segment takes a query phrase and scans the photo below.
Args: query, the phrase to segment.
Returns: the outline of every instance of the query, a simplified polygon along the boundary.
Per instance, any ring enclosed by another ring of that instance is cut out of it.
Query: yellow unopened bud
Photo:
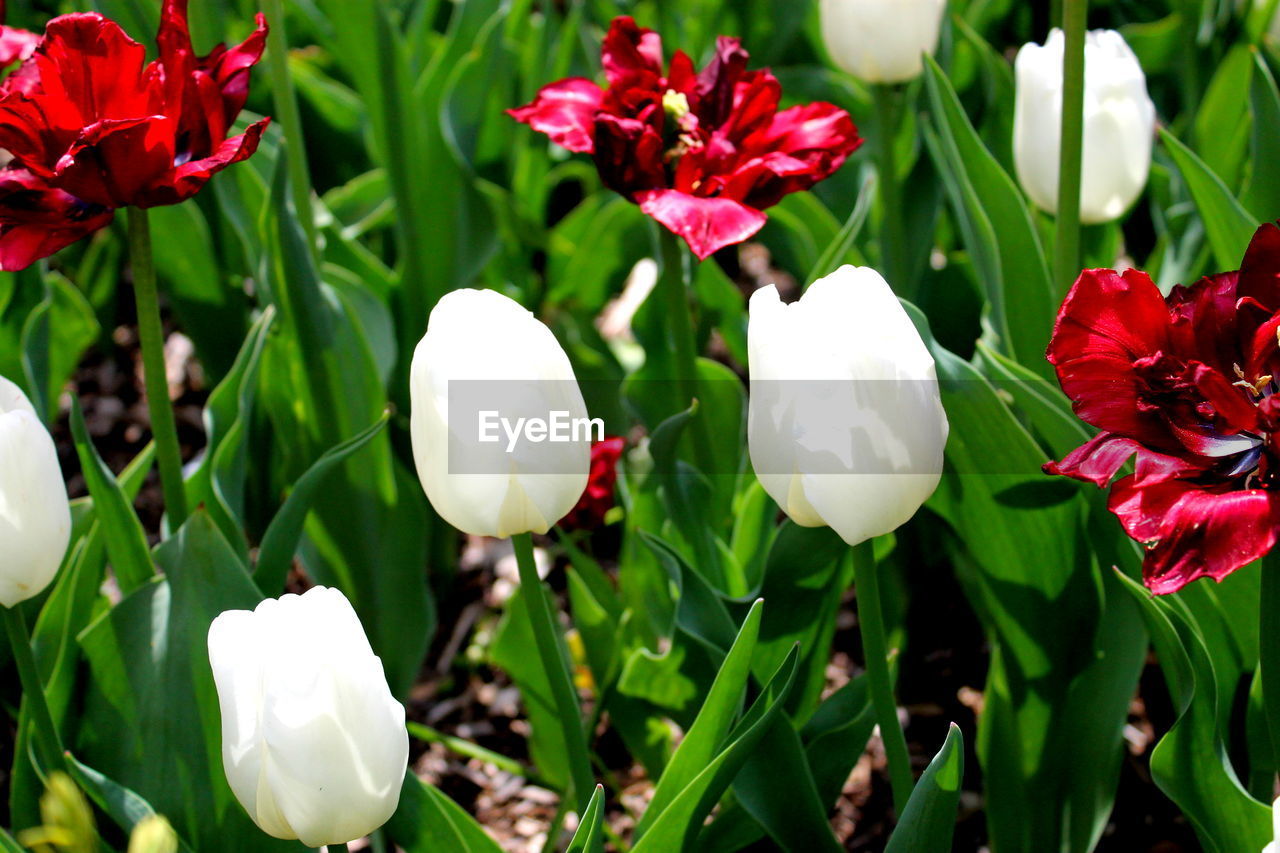
[[[152,815],[145,818],[136,825],[131,835],[127,853],[175,853],[178,849],[178,837],[168,821],[161,815]]]

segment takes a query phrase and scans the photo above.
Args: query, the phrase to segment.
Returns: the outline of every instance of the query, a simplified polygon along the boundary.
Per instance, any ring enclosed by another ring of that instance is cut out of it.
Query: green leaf
[[[407,853],[442,853],[446,851],[461,853],[501,853],[501,849],[467,813],[439,790],[417,778],[411,770],[406,774],[397,810],[385,826],[385,831],[390,840]]]
[[[203,366],[214,381],[226,374],[234,362],[248,326],[248,301],[243,292],[231,286],[224,280],[210,227],[198,203],[158,206],[150,212],[153,233],[166,237],[154,241],[153,248],[157,277],[185,333],[192,339]]]
[[[1206,850],[1214,853],[1259,850],[1272,840],[1271,807],[1252,798],[1240,783],[1228,757],[1220,734],[1218,701],[1214,684],[1213,664],[1194,625],[1173,604],[1152,595],[1135,581],[1120,575],[1121,582],[1139,603],[1164,673],[1178,718],[1152,752],[1151,769],[1155,782],[1189,818]]]
[[[693,840],[702,827],[706,817],[779,715],[795,680],[797,655],[793,652],[730,734],[728,743],[669,804],[650,824],[647,833],[632,847],[633,853],[650,853],[694,849]]]
[[[1267,63],[1260,53],[1254,53],[1255,68],[1250,87],[1250,100],[1252,116],[1251,159],[1251,171],[1242,202],[1258,222],[1269,222],[1280,218],[1280,201],[1276,194],[1276,187],[1280,187],[1280,159],[1275,152],[1276,141],[1280,139],[1280,91]]]
[[[876,195],[877,178],[872,174],[864,183],[849,217],[834,240],[829,243],[806,277],[806,286],[834,271],[853,249],[873,205]]]
[[[1239,185],[1250,134],[1251,123],[1249,114],[1251,79],[1255,66],[1253,49],[1249,45],[1235,44],[1218,63],[1203,97],[1197,105],[1193,129],[1196,150],[1210,171],[1219,176],[1231,188]]]
[[[153,577],[154,571],[144,530],[128,499],[114,476],[98,454],[90,439],[78,398],[72,397],[71,426],[76,447],[89,491],[94,500],[95,511],[101,522],[108,555],[122,591],[127,594],[143,586]]]
[[[101,329],[92,308],[78,289],[60,273],[45,273],[46,297],[32,312],[23,327],[21,345],[23,366],[33,405],[46,421],[50,422],[57,416],[59,396],[84,353],[96,341]]]
[[[129,834],[142,820],[157,814],[150,804],[135,792],[117,783],[90,767],[83,764],[72,755],[68,755],[68,768],[76,783],[87,793],[91,800],[123,830]],[[179,849],[188,853],[191,848],[179,838]]]
[[[235,799],[223,774],[219,704],[208,659],[207,638],[210,623],[224,610],[254,608],[262,599],[243,565],[207,513],[198,509],[182,528],[156,550],[156,561],[165,574],[137,589],[91,625],[79,636],[89,672],[83,697],[83,712],[72,749],[81,761],[142,797],[171,821],[179,834],[198,850],[302,851],[301,844],[268,839],[252,822]]]
[[[635,828],[635,839],[642,839],[646,833],[719,752],[741,707],[751,669],[751,662],[761,623],[763,602],[758,599],[752,606],[692,726],[672,757],[656,786],[650,804]]]
[[[260,546],[257,566],[253,574],[255,583],[268,595],[277,595],[283,588],[302,534],[307,515],[318,491],[326,484],[329,475],[339,464],[364,447],[383,430],[389,420],[390,414],[386,413],[364,430],[327,451],[295,484],[293,490],[265,532]]]
[[[737,800],[783,850],[839,853],[843,849],[832,832],[828,817],[828,809],[819,792],[800,737],[787,716],[780,714],[759,742],[733,783],[733,791]]]
[[[187,492],[190,505],[204,504],[217,524],[244,561],[248,560],[248,543],[245,536],[244,497],[246,477],[248,435],[256,396],[258,372],[267,337],[273,325],[276,314],[275,307],[269,305],[252,327],[229,371],[210,395],[203,412],[207,443],[201,463],[187,480]]]
[[[1219,176],[1213,173],[1199,157],[1165,129],[1160,128],[1160,136],[1189,189],[1204,223],[1217,268],[1224,271],[1238,269],[1247,247],[1258,224],[1234,196]]]
[[[951,850],[962,785],[964,760],[963,736],[958,725],[952,723],[943,746],[921,776],[886,848],[885,853],[947,853]]]
[[[580,819],[578,827],[569,843],[565,853],[587,853],[592,850],[600,849],[602,841],[603,799],[603,787],[598,784],[588,804],[587,809]]]
[[[932,107],[931,153],[947,187],[951,202],[990,304],[990,320],[1000,339],[1000,346],[1022,364],[1046,376],[1051,372],[1043,357],[1056,307],[1055,293],[1044,250],[1021,191],[980,139],[943,71],[927,56],[925,79]]]
[[[28,853],[13,837],[7,830],[0,828],[0,850],[4,853]]]

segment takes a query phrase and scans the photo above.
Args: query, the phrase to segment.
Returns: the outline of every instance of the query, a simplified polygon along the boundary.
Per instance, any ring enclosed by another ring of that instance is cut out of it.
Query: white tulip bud
[[[869,83],[898,83],[913,79],[923,74],[923,54],[932,55],[936,48],[947,0],[822,0],[820,9],[823,38],[832,61],[845,72]]]
[[[1139,60],[1117,31],[1101,30],[1088,33],[1085,50],[1085,79],[1081,202],[1081,221],[1090,224],[1112,221],[1122,216],[1142,193],[1149,177],[1155,133],[1156,113]],[[1064,34],[1055,28],[1044,45],[1026,44],[1016,58],[1016,98],[1014,120],[1014,149],[1016,170],[1021,184],[1036,205],[1050,213],[1057,213],[1062,125]]]
[[[396,810],[409,755],[404,707],[391,696],[380,659],[374,654],[353,608],[340,591],[317,586],[303,594],[265,600],[254,610],[225,611],[211,623],[208,638],[209,656],[221,709],[223,763],[228,782],[237,799],[261,830],[278,839],[299,839],[309,847],[350,842],[379,828]]]
[[[0,605],[11,607],[42,592],[54,578],[67,550],[71,529],[70,507],[53,440],[20,387],[0,376],[0,556]]]
[[[469,534],[504,538],[525,532],[544,533],[574,507],[588,484],[591,440],[603,440],[603,422],[590,420],[569,359],[550,330],[521,305],[495,291],[467,289],[446,294],[432,311],[426,333],[416,348],[411,367],[411,434],[417,470],[426,495],[437,512],[453,526]]]
[[[892,531],[910,519],[939,484],[948,429],[932,357],[892,290],[876,270],[845,266],[811,285],[798,303],[783,305],[773,285],[756,291],[750,301],[749,340],[750,385],[749,446],[753,467],[762,485],[792,519],[802,526],[831,526],[850,546]]]
[[[1280,797],[1273,802],[1273,830],[1274,840],[1266,845],[1260,853],[1280,853]]]

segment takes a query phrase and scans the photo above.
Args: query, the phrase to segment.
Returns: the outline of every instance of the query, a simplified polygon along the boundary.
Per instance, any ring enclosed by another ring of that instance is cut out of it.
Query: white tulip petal
[[[71,529],[70,507],[53,440],[21,390],[11,382],[0,376],[0,555],[0,606],[11,607],[38,594],[46,588],[57,573],[69,544]]]
[[[846,266],[812,285],[798,303],[783,306],[774,287],[763,288],[752,295],[748,344],[751,379],[749,450],[759,482],[796,523],[806,526],[827,524],[852,545],[889,532],[908,520],[939,484],[948,427],[941,404],[933,359],[889,286],[875,270]]]
[[[458,290],[444,296],[432,312],[427,331],[416,348],[411,369],[411,431],[416,465],[424,491],[439,514],[454,527],[475,535],[503,537],[525,532],[544,533],[574,507],[585,489],[589,472],[590,441],[510,441],[481,442],[478,427],[460,414],[471,410],[465,405],[450,419],[451,388],[456,402],[484,393],[485,383],[493,383],[494,410],[513,425],[520,419],[547,418],[559,411],[574,420],[586,420],[587,410],[568,358],[550,330],[523,307],[493,290]]]
[[[380,660],[374,655],[354,610],[338,590],[317,587],[304,594],[263,601],[254,611],[228,611],[214,620],[209,632],[209,652],[222,714],[224,768],[233,793],[263,831],[278,838],[297,839],[312,847],[351,841],[379,828],[395,810],[409,754],[404,709],[391,695]]]
[[[1081,220],[1090,225],[1114,220],[1125,214],[1147,185],[1155,134],[1155,107],[1148,94],[1145,77],[1137,58],[1119,33],[1107,29],[1088,33],[1085,50],[1085,86],[1081,202]],[[1057,213],[1062,103],[1062,70],[1065,38],[1061,30],[1054,29],[1044,45],[1025,44],[1015,60],[1016,92],[1014,123],[1014,158],[1019,181],[1033,202],[1048,213]]]
[[[900,83],[916,78],[923,72],[923,56],[935,52],[946,4],[945,0],[822,0],[820,9],[822,34],[830,57],[842,70],[869,83]]]

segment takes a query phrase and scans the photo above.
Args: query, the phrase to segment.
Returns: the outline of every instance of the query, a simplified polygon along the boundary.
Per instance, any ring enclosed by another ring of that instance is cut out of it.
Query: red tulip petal
[[[607,79],[612,86],[633,75],[652,75],[655,79],[663,76],[663,54],[661,38],[656,32],[638,26],[632,17],[622,16],[614,19],[602,43],[602,62]]]
[[[224,141],[214,153],[207,157],[178,166],[164,186],[156,188],[142,206],[146,207],[177,203],[193,196],[201,190],[214,174],[229,166],[247,159],[257,150],[262,135],[270,122],[270,118],[264,118],[249,126],[244,133]]]
[[[595,116],[600,107],[602,91],[595,83],[584,78],[569,78],[543,87],[531,104],[507,111],[513,118],[550,137],[553,142],[571,151],[592,154],[594,147]]]
[[[738,84],[746,72],[749,55],[737,38],[721,36],[717,39],[715,55],[705,68],[697,75],[698,115],[700,122],[719,127],[738,111],[737,96]],[[778,99],[774,98],[772,108],[767,108],[770,116],[776,108]],[[772,79],[771,73],[765,77]]]
[[[1214,492],[1191,486],[1173,501],[1172,486],[1161,488],[1167,493],[1152,502],[1151,510],[1162,509],[1158,540],[1144,558],[1144,582],[1156,595],[1175,592],[1196,579],[1207,576],[1219,580],[1268,553],[1275,544],[1277,520],[1280,515],[1280,495],[1259,489]]]
[[[1105,487],[1130,458],[1137,454],[1139,474],[1152,481],[1165,479],[1199,470],[1199,466],[1176,457],[1150,450],[1134,440],[1106,432],[1102,432],[1064,457],[1062,461],[1046,463],[1042,468],[1046,473],[1067,476]]]
[[[1080,418],[1103,430],[1140,439],[1153,446],[1167,445],[1167,430],[1159,414],[1141,410],[1137,402],[1147,383],[1136,371],[1134,361],[1156,355],[1169,349],[1169,314],[1159,290],[1146,274],[1132,269],[1122,275],[1110,270],[1085,270],[1069,292],[1059,313],[1046,358],[1056,367],[1060,384]]]
[[[139,119],[102,121],[88,127],[58,164],[54,185],[85,201],[112,208],[141,204],[152,188],[172,170],[175,155],[172,147],[174,138],[174,120],[162,115]]]
[[[0,67],[7,66],[15,62],[27,59],[33,54],[40,41],[40,35],[21,29],[4,26],[0,26]]]
[[[644,212],[684,239],[696,256],[702,261],[724,247],[743,242],[758,232],[768,218],[763,212],[729,199],[721,198],[700,198],[674,190],[654,190],[637,193],[634,197]]]
[[[1238,297],[1252,299],[1272,312],[1280,310],[1280,227],[1275,223],[1267,223],[1258,228],[1253,237],[1241,265]]]
[[[0,172],[0,270],[9,271],[24,269],[36,261],[52,254],[110,223],[114,213],[108,210],[89,208],[73,196],[51,187],[40,177],[26,170],[10,168]]]
[[[657,189],[666,185],[667,177],[663,159],[663,138],[653,126],[639,119],[621,118],[600,112],[594,126],[594,159],[604,184],[618,192],[627,194],[640,190]]]
[[[260,13],[256,16],[256,28],[242,43],[228,49],[220,45],[199,63],[214,80],[221,90],[225,124],[229,127],[234,123],[248,98],[250,73],[251,68],[258,63],[265,49],[269,29],[265,16]]]

